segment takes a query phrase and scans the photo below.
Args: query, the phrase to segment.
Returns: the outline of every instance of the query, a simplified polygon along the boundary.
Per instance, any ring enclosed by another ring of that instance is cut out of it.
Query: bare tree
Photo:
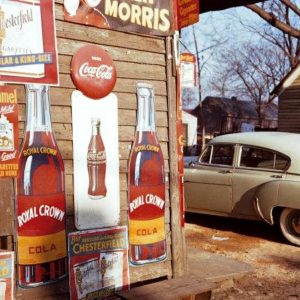
[[[300,9],[296,3],[296,1],[286,0],[275,0],[269,1],[264,2],[259,5],[253,4],[247,5],[248,8],[257,14],[271,25],[276,28],[280,30],[286,34],[295,38],[300,39],[300,30],[294,24],[289,22],[291,11],[299,17],[300,17]]]
[[[289,62],[289,68],[287,71],[294,68],[300,60],[300,8],[296,1],[284,0],[274,0],[272,1],[267,1],[259,5],[247,5],[248,8],[260,16],[264,20],[268,22],[263,26],[257,27],[250,24],[243,24],[251,31],[260,35],[262,39],[267,41],[274,46],[282,51],[285,55]]]
[[[195,94],[194,89],[188,88],[182,88],[182,107],[185,109],[190,109],[195,107],[193,106],[192,105],[192,104],[197,102],[198,101]]]
[[[285,74],[287,67],[283,63],[287,64],[283,53],[275,47],[268,47],[260,41],[260,43],[255,44],[249,42],[245,42],[236,46],[230,45],[230,47],[224,48],[217,61],[217,66],[215,69],[215,76],[210,84],[212,90],[216,92],[219,96],[228,97],[234,96],[241,99],[255,102],[258,116],[261,125],[264,118],[264,110],[265,106],[274,101],[274,96],[269,94]]]
[[[261,123],[264,117],[264,107],[275,100],[271,92],[290,70],[294,68],[300,61],[300,13],[299,0],[272,0],[256,4],[247,5],[247,8],[254,12],[261,18],[259,22],[254,22],[252,17],[251,23],[246,21],[243,14],[241,19],[239,20],[245,30],[254,37],[246,41],[242,39],[230,43],[228,37],[224,35],[224,32],[216,29],[214,37],[210,37],[211,44],[216,46],[212,49],[215,50],[214,56],[215,68],[210,67],[210,71],[214,70],[213,75],[208,85],[204,87],[205,91],[209,90],[211,95],[227,97],[227,98],[236,97],[242,100],[247,100],[255,102],[258,115]],[[199,42],[197,53],[202,53],[204,47],[199,38],[190,33],[191,39],[193,44]],[[207,68],[201,67],[201,62],[200,60],[200,72],[199,77],[202,78],[203,69],[205,71],[205,76],[208,77]]]
[[[271,94],[273,90],[291,69],[293,69],[300,61],[300,9],[295,1],[285,0],[275,0],[271,1],[267,1],[258,5],[248,5],[247,7],[264,19],[259,22],[250,21],[250,22],[240,17],[239,21],[246,30],[258,38],[237,45],[231,44],[224,48],[222,52],[218,57],[217,66],[215,69],[215,77],[211,80],[210,85],[211,89],[219,96],[230,97],[234,96],[244,100],[250,100],[256,102],[257,113],[261,123],[264,117],[264,107],[275,100],[275,96]]]

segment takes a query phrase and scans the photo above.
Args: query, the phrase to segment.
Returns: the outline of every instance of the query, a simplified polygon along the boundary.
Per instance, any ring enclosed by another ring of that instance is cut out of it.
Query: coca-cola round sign
[[[116,81],[116,69],[110,56],[105,50],[98,46],[92,45],[86,45],[79,49],[74,55],[71,64],[71,76],[75,86],[79,90],[86,96],[93,99],[99,99],[104,97],[108,95],[113,89],[115,85]]]

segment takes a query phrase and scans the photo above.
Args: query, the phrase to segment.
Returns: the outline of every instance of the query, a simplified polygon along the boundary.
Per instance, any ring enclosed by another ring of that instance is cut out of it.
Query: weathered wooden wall
[[[166,207],[166,227],[168,246],[168,258],[165,262],[130,268],[130,278],[132,283],[155,279],[182,275],[184,268],[184,244],[182,230],[179,225],[179,216],[176,137],[175,121],[176,115],[176,88],[171,59],[171,40],[166,38],[150,37],[127,33],[100,29],[76,24],[68,23],[63,20],[63,0],[56,1],[56,28],[59,58],[60,82],[59,87],[50,87],[52,121],[57,141],[65,163],[68,224],[69,231],[74,230],[73,220],[74,212],[73,185],[72,134],[71,111],[71,95],[75,88],[70,76],[70,62],[75,51],[87,43],[97,44],[109,51],[116,65],[118,78],[114,91],[118,97],[119,113],[119,137],[121,204],[121,225],[127,224],[127,198],[128,160],[135,133],[137,104],[136,97],[136,81],[145,81],[154,85],[156,97],[156,123],[158,135],[163,150],[168,185]],[[14,189],[12,179],[0,180],[0,199],[0,230],[1,242],[0,247],[7,249],[13,249],[13,199]],[[17,299],[26,299],[32,297],[36,299],[48,297],[55,299],[62,299],[67,298],[67,280],[61,283],[28,290],[17,289]],[[20,138],[24,135],[26,104],[24,86],[19,84],[18,91],[20,114]]]
[[[298,77],[279,97],[278,123],[278,127],[279,131],[289,132],[300,133],[300,77]]]

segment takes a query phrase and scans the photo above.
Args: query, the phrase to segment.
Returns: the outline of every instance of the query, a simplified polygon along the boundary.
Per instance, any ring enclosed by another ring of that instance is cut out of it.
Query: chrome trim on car
[[[255,197],[253,204],[254,202],[254,208],[258,215],[266,222],[271,225],[273,225],[273,219],[271,222],[264,217],[261,211],[259,206],[258,201],[259,200],[258,197]]]

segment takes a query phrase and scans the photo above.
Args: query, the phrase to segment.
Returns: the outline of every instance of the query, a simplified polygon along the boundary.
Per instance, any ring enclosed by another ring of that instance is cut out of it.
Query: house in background
[[[279,97],[278,126],[278,130],[288,132],[300,133],[300,62],[290,73],[289,72],[277,87],[273,90],[273,94],[277,95]]]
[[[198,125],[197,120],[198,122],[197,117],[193,115],[187,111],[183,110],[182,114],[183,130],[183,138],[184,154],[192,155],[196,155],[197,153],[197,129]]]
[[[205,139],[208,140],[217,135],[236,132],[260,130],[277,130],[278,122],[278,108],[276,104],[272,103],[264,105],[262,120],[259,119],[255,103],[250,101],[242,101],[234,97],[230,98],[214,97],[206,97],[202,102],[204,121],[203,123],[200,116],[200,109],[199,105],[189,112],[198,118],[198,142],[202,131],[202,123],[205,127]]]

